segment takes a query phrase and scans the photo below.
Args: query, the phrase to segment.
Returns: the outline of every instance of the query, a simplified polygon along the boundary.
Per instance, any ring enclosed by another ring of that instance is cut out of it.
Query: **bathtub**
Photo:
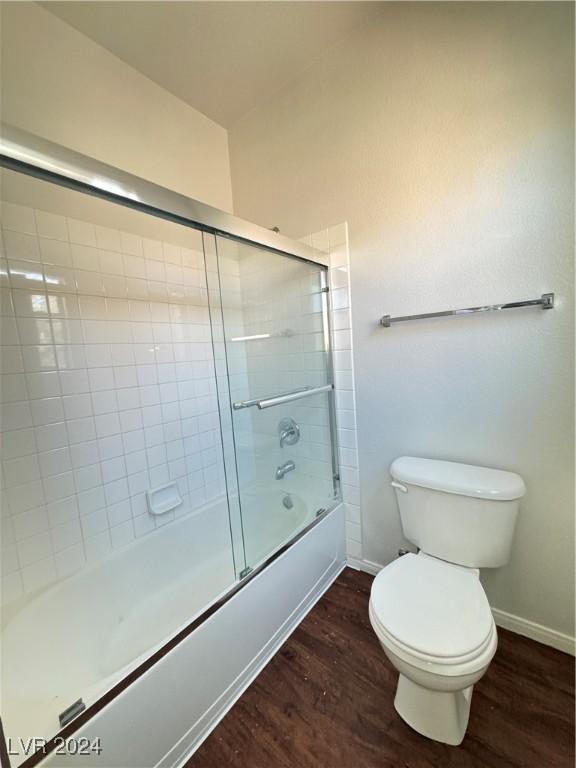
[[[25,604],[7,623],[2,634],[3,702],[3,727],[13,749],[19,747],[18,739],[32,736],[50,738],[60,730],[58,715],[81,698],[87,707],[91,705],[238,583],[230,541],[230,528],[226,500],[220,500],[157,530],[50,588]],[[243,495],[243,538],[249,564],[255,567],[269,554],[272,543],[284,544],[311,519],[311,515],[302,499],[292,493],[293,508],[287,510],[282,502],[285,494],[275,488],[256,488]],[[17,766],[24,757],[12,756],[12,766]],[[57,638],[65,640],[60,644],[53,640]]]
[[[5,626],[2,633],[3,703],[3,725],[7,735],[50,737],[60,729],[58,715],[81,697],[88,705],[142,662],[144,658],[200,613],[236,581],[231,551],[227,506],[222,500],[205,506],[199,510],[138,540],[47,590],[27,603]],[[61,645],[54,638],[63,638]]]
[[[255,567],[275,549],[285,544],[304,526],[313,519],[313,513],[300,495],[270,486],[246,488],[241,494],[242,528],[246,561],[251,567]],[[288,496],[293,506],[287,509],[283,502]]]

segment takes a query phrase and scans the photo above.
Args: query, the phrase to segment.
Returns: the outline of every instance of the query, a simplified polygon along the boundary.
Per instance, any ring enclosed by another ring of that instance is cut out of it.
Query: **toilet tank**
[[[511,472],[446,461],[402,456],[392,463],[390,471],[398,502],[404,536],[425,553],[453,563],[475,568],[503,566],[509,559],[520,500],[525,495],[525,486],[521,476]]]

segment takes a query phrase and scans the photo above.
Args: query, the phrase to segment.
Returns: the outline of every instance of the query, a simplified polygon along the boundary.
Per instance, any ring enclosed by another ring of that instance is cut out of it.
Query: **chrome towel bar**
[[[389,327],[394,323],[407,321],[440,317],[464,315],[482,312],[486,312],[525,307],[539,306],[543,309],[550,309],[554,307],[554,293],[543,294],[540,299],[538,299],[482,306],[469,308],[450,310],[404,316],[392,317],[389,315],[385,315],[380,318],[380,325],[384,327]]]
[[[298,390],[270,397],[250,400],[241,401],[233,403],[233,409],[238,410],[256,406],[261,410],[278,405],[321,393],[333,390],[333,385],[329,384],[318,387],[308,387]]]

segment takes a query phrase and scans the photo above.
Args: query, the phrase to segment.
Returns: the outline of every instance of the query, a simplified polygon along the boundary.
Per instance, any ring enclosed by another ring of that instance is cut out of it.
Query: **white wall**
[[[18,3],[2,2],[1,7],[1,52],[2,120],[169,188],[227,211],[232,209],[227,133],[225,129],[164,90],[43,8],[31,2]]]
[[[2,299],[2,387],[4,423],[2,534],[4,572],[3,601],[9,602],[30,594],[167,521],[165,517],[154,522],[145,509],[144,486],[177,479],[184,501],[180,515],[222,492],[222,458],[215,454],[215,389],[201,235],[195,232],[90,198],[9,174],[3,174],[3,198],[24,207],[3,206],[4,248],[8,261]],[[1,3],[2,120],[222,209],[232,210],[227,131],[176,98],[35,3]],[[17,275],[28,270],[43,277],[37,286]]]
[[[400,454],[441,457],[520,471],[528,484],[510,565],[483,577],[493,606],[572,636],[574,607],[572,283],[573,205],[573,8],[568,3],[383,3],[381,20],[351,36],[298,79],[231,128],[230,141],[235,204],[238,215],[267,224],[272,221],[287,235],[298,236],[347,219],[350,231],[364,559],[380,563],[390,561],[402,541],[396,505],[389,485],[388,466]],[[547,313],[531,310],[405,325],[384,331],[375,324],[382,313],[405,314],[534,297],[555,290],[558,307]]]

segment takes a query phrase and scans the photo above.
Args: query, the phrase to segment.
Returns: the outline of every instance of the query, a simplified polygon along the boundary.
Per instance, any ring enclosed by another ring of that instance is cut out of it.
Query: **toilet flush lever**
[[[404,493],[408,493],[408,488],[404,485],[395,481],[391,481],[391,486],[396,489]]]

